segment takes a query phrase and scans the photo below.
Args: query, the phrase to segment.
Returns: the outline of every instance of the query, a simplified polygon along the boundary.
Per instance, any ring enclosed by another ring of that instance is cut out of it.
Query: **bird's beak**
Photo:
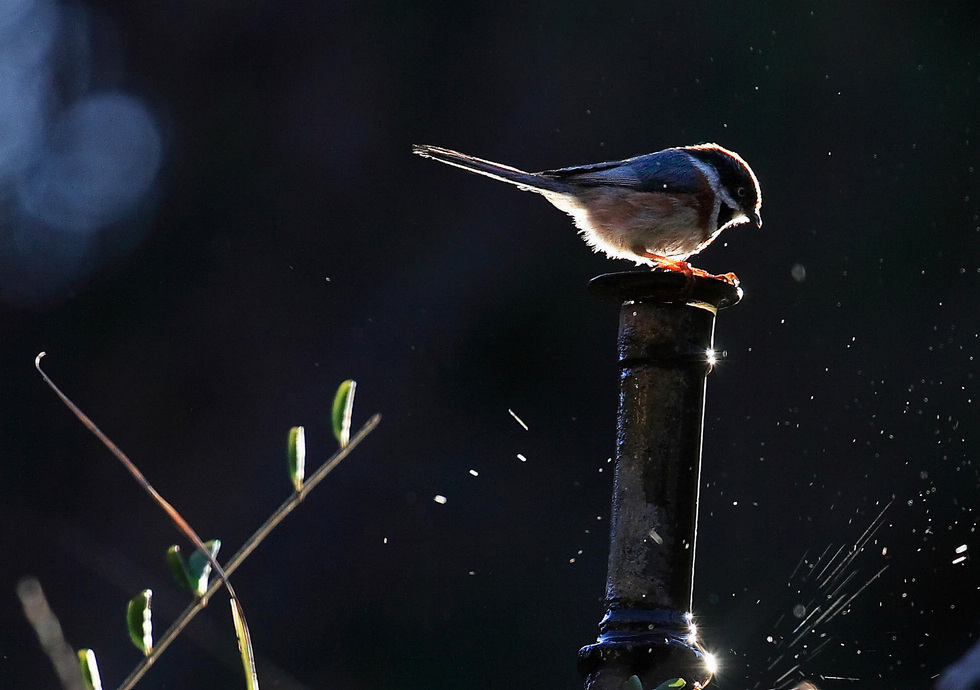
[[[756,210],[750,214],[750,220],[753,225],[757,228],[761,228],[762,222],[761,216]]]

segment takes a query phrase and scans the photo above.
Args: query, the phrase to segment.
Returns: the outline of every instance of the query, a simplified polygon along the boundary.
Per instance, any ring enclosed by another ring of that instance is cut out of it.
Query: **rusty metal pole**
[[[628,272],[602,275],[589,282],[592,294],[621,302],[618,348],[621,379],[608,573],[605,598],[607,610],[596,643],[581,649],[578,662],[588,690],[621,690],[626,679],[638,675],[644,690],[650,690],[673,678],[685,678],[688,688],[707,681],[711,674],[690,617],[692,600],[706,376],[712,369],[714,321],[717,310],[738,303],[742,291],[724,281],[663,272]]]

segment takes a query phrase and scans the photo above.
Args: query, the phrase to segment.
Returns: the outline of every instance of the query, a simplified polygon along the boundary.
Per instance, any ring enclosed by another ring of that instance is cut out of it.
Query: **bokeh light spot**
[[[120,92],[87,97],[70,107],[55,124],[43,161],[18,187],[21,203],[26,212],[55,228],[75,232],[88,232],[112,223],[131,212],[149,188],[156,175],[161,160],[162,142],[153,118],[138,101]]]

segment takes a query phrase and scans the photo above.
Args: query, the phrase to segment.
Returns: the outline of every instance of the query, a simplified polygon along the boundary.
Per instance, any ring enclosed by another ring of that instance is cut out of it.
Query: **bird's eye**
[[[747,194],[747,189],[744,187],[738,187],[736,191],[738,197],[745,197]]]

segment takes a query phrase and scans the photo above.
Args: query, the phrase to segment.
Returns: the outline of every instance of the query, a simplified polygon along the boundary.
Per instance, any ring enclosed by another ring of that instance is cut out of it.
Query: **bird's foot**
[[[705,276],[711,278],[721,280],[735,287],[739,287],[740,282],[737,276],[731,272],[726,273],[718,275],[708,274],[706,272]]]
[[[688,277],[699,277],[724,281],[735,287],[739,286],[740,282],[736,275],[730,272],[722,275],[715,275],[692,266],[686,261],[671,259],[661,256],[649,254],[646,256],[654,262],[654,271],[658,268],[668,271],[678,272]]]

